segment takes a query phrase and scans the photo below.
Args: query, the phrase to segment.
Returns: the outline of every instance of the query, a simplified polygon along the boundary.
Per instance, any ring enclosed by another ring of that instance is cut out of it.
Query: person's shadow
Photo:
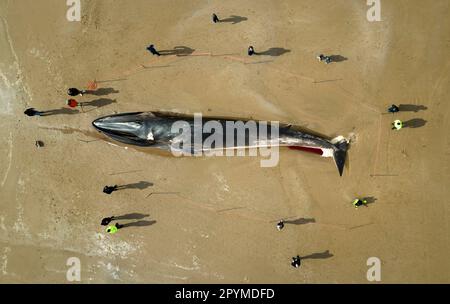
[[[136,183],[119,186],[118,185],[118,190],[129,189],[136,189],[143,190],[154,185],[154,184],[149,182],[143,181],[139,181],[141,182]]]
[[[342,62],[347,60],[349,59],[345,57],[340,55],[331,55],[329,56],[332,62]]]
[[[59,109],[44,111],[43,110],[41,115],[44,116],[61,115],[69,115],[78,114],[81,112],[78,110],[74,110],[66,108],[61,108]]]
[[[112,219],[116,221],[123,220],[139,220],[134,222],[129,223],[121,224],[121,228],[134,227],[139,227],[150,226],[156,223],[155,219],[150,221],[146,220],[141,220],[149,216],[148,214],[134,213],[129,213],[131,214],[127,214],[120,216],[114,216]]]
[[[427,122],[426,120],[418,118],[416,118],[404,122],[403,124],[405,128],[419,128],[425,126],[425,125]]]
[[[406,112],[418,112],[422,110],[426,110],[428,109],[426,106],[422,105],[404,104],[400,104],[399,107],[399,111]]]
[[[195,50],[185,46],[177,46],[173,48],[175,49],[169,50],[165,50],[157,51],[163,56],[173,55],[180,56],[187,56],[192,54]]]
[[[149,216],[149,214],[133,213],[129,213],[131,214],[127,214],[120,216],[114,216],[114,220],[141,220]]]
[[[85,94],[93,95],[98,96],[102,96],[106,95],[119,93],[119,91],[114,89],[115,88],[100,88],[96,90],[89,90],[85,91]]]
[[[124,228],[131,227],[139,227],[150,226],[156,223],[156,221],[154,220],[149,221],[145,220],[143,220],[139,221],[130,223],[122,224],[123,229]]]
[[[325,259],[333,257],[334,255],[329,252],[329,250],[326,250],[326,251],[318,253],[314,253],[306,256],[301,257],[302,260],[307,259]]]
[[[220,20],[220,22],[226,22],[230,23],[235,24],[248,20],[248,18],[247,17],[232,15],[230,17]]]
[[[253,53],[256,55],[271,56],[280,56],[286,53],[291,52],[291,50],[277,47],[278,48],[271,48],[265,51],[261,52],[257,52]]]
[[[364,197],[363,200],[365,200],[367,203],[367,205],[374,203],[376,203],[374,202],[378,199],[374,197]]]
[[[314,223],[316,222],[314,218],[297,218],[299,219],[291,220],[284,221],[285,224],[301,225],[310,223]]]
[[[115,100],[104,98],[100,98],[102,99],[98,99],[91,101],[87,102],[83,102],[82,101],[81,106],[85,107],[86,106],[91,106],[99,108],[115,103],[117,103],[117,101]]]

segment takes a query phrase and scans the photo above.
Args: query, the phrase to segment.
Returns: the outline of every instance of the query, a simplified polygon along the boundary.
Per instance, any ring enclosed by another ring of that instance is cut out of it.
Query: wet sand
[[[67,259],[75,256],[81,260],[81,283],[366,283],[367,258],[378,257],[382,262],[382,283],[449,283],[449,165],[450,161],[449,108],[450,26],[448,1],[382,1],[382,22],[367,22],[365,1],[242,1],[130,1],[82,0],[82,22],[67,22],[65,1],[1,0],[0,11],[0,167],[0,282],[66,283]],[[90,125],[95,118],[115,113],[156,110],[278,121],[301,126],[330,137],[342,135],[352,140],[344,176],[340,177],[332,160],[282,148],[278,167],[261,169],[258,157],[175,158],[118,144],[96,133]],[[84,87],[95,79],[105,95],[76,97],[79,102],[97,101],[100,107],[86,107],[84,112],[29,118],[22,114],[28,106],[43,110],[64,108],[67,87]],[[127,227],[114,235],[107,235],[99,222],[104,217],[131,213],[147,214],[151,225]],[[389,128],[394,116],[383,114],[392,103],[427,107],[423,110],[399,112],[395,117],[414,124],[396,133]],[[108,196],[102,193],[103,185],[132,184],[142,181],[154,184],[144,189],[125,189]],[[155,57],[145,49],[151,42],[160,50],[171,50],[177,46],[185,46],[189,54]],[[233,15],[248,18],[236,24],[229,22],[213,24],[209,16],[214,12],[222,18]],[[357,195],[377,198],[366,208],[353,209],[351,202]],[[345,56],[345,60],[326,65],[314,58],[320,53]],[[290,267],[290,258],[298,254],[305,258],[300,269]],[[282,218],[295,222],[279,232],[274,225]],[[267,55],[246,56],[248,45]],[[44,141],[45,147],[35,148],[35,140]]]

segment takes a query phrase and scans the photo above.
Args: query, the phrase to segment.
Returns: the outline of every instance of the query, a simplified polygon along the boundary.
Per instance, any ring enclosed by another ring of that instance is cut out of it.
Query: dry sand
[[[66,283],[66,259],[77,256],[81,261],[83,283],[203,283],[319,283],[366,283],[367,259],[374,256],[382,260],[382,283],[408,282],[413,283],[450,282],[449,239],[449,100],[450,36],[449,1],[382,0],[382,22],[368,22],[366,1],[335,0],[231,1],[134,0],[130,1],[82,0],[82,22],[67,22],[65,0],[0,0],[0,248],[0,282],[43,282]],[[91,123],[97,117],[117,112],[164,110],[280,121],[300,125],[330,136],[343,135],[353,139],[344,176],[340,178],[332,160],[297,151],[283,150],[277,168],[260,168],[260,158],[175,158],[113,144],[92,130]],[[29,107],[46,110],[64,107],[67,87],[82,87],[95,78],[101,87],[119,91],[103,96],[87,95],[77,99],[85,102],[98,99],[105,106],[85,108],[85,113],[28,118],[22,112]],[[154,225],[127,228],[108,236],[99,224],[103,217],[130,213],[148,214]],[[424,127],[391,131],[392,115],[382,115],[391,103],[427,106],[426,111],[398,113],[400,120],[426,119]],[[189,56],[151,56],[144,48],[152,42],[161,50],[183,45],[196,50]],[[141,181],[154,183],[150,188],[124,190],[107,197],[101,190],[105,184],[127,184]],[[291,50],[279,56],[245,56],[249,44],[261,51],[276,47]],[[341,55],[349,59],[325,66],[314,58],[319,53]],[[212,11],[223,18],[234,14],[248,19],[237,24],[210,22]],[[377,202],[355,211],[350,202],[356,196],[374,196]],[[288,225],[279,233],[275,228],[277,219],[312,219],[316,222]],[[292,255],[306,256],[325,252],[304,260],[300,270],[289,265]],[[43,140],[45,148],[36,149],[35,140]]]

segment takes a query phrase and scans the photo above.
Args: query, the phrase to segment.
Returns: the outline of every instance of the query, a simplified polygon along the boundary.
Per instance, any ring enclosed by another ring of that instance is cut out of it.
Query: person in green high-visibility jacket
[[[400,120],[395,120],[392,124],[392,130],[399,130],[403,128],[404,126],[403,122]]]
[[[106,232],[112,234],[118,233],[117,232],[118,230],[124,227],[125,226],[118,224],[120,223],[116,223],[113,227],[113,225],[107,227]]]
[[[363,199],[355,199],[352,204],[353,204],[355,208],[357,208],[363,205],[367,205],[367,200]]]

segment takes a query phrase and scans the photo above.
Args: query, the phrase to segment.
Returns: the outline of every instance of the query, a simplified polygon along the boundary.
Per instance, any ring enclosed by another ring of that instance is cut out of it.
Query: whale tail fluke
[[[340,175],[341,176],[342,176],[344,168],[349,143],[344,137],[340,136],[338,137],[337,137],[331,141],[334,145],[333,158],[335,162]]]

